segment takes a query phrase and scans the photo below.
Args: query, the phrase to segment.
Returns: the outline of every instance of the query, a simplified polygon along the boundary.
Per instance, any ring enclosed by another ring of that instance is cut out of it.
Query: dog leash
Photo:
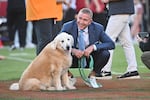
[[[79,58],[78,64],[79,70],[79,74],[80,72],[81,77],[85,83],[87,85],[91,87],[96,88],[102,87],[102,85],[97,83],[95,78],[94,77],[90,78],[89,78],[85,75],[84,68],[85,67],[81,66],[82,64],[81,63],[84,58],[83,56],[80,60]],[[90,54],[90,59],[89,66],[90,70],[93,70],[94,61],[92,56]]]

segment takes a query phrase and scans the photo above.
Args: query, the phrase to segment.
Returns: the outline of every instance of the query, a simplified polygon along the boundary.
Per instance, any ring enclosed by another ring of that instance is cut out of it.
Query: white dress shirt
[[[89,38],[88,27],[87,27],[83,30],[85,32],[83,32],[85,45],[87,47],[89,44]],[[94,48],[94,51],[97,50],[96,46],[94,45],[93,44]],[[78,30],[78,36],[79,34],[80,29],[78,27],[79,32]]]

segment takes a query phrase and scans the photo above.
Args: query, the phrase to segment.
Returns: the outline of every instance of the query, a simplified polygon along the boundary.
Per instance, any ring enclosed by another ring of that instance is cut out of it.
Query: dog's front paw
[[[66,90],[66,87],[56,87],[56,90],[61,91],[62,90]]]
[[[75,90],[77,88],[74,86],[68,86],[67,88],[71,90]]]
[[[48,87],[47,90],[51,91],[52,90],[56,90],[56,88],[54,87]]]

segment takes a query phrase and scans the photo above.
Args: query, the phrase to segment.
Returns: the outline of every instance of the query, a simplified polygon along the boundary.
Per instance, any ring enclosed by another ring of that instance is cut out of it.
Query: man
[[[93,19],[94,21],[99,23],[103,25],[105,30],[107,22],[108,17],[107,19],[107,13],[106,4],[105,4],[100,0],[86,0],[87,2],[88,7],[93,11]]]
[[[53,35],[57,34],[55,33],[54,32],[54,24],[57,20],[58,21],[62,20],[63,14],[62,7],[62,3],[65,3],[65,0],[42,0],[44,1],[40,0],[27,0],[26,3],[26,19],[27,21],[31,21],[33,24],[34,30],[35,28],[35,32],[37,39],[37,55],[41,52],[44,47],[52,40],[53,40]]]
[[[99,77],[100,72],[103,67],[104,67],[108,60],[110,55],[108,50],[114,49],[115,47],[114,42],[105,34],[104,29],[102,25],[97,23],[93,21],[92,20],[93,15],[92,11],[88,8],[82,8],[79,12],[77,16],[77,20],[75,20],[68,22],[64,24],[61,31],[64,32],[66,32],[72,35],[74,39],[74,45],[72,51],[73,58],[73,62],[72,67],[78,67],[78,60],[83,57],[85,57],[87,65],[81,67],[88,67],[89,59],[89,57],[91,54],[94,60],[94,66],[93,70],[90,74],[89,77],[93,76],[98,77]],[[85,46],[85,48],[84,50],[80,50],[80,44],[79,37],[81,34],[80,30],[81,31],[83,32],[83,38]],[[70,73],[69,73],[72,78],[74,76]]]
[[[24,50],[26,43],[26,28],[27,24],[26,19],[26,11],[25,4],[25,0],[8,0],[7,3],[8,1],[7,10],[7,23],[9,36],[10,48],[9,50],[11,51],[16,49],[16,46],[14,42],[15,38],[16,31],[18,31],[19,41],[19,47],[21,51]]]
[[[126,59],[128,64],[127,68],[127,72],[122,75],[117,77],[119,79],[136,79],[140,78],[139,74],[137,70],[137,63],[134,48],[133,43],[131,37],[130,29],[128,21],[129,21],[129,16],[134,13],[134,5],[133,0],[101,0],[105,3],[108,3],[109,5],[108,15],[110,16],[108,22],[107,26],[106,27],[106,32],[111,38],[114,42],[118,38],[119,42],[120,41],[125,53]],[[101,78],[103,79],[107,78],[111,79],[112,78],[111,74],[112,58],[113,54],[113,50],[111,50],[110,53],[110,58],[108,62],[104,68],[102,70]]]

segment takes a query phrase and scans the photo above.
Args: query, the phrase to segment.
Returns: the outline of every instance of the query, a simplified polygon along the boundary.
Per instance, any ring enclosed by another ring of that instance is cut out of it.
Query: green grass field
[[[6,59],[4,60],[0,60],[0,80],[10,80],[19,79],[21,75],[24,70],[30,63],[34,58],[36,56],[35,51],[35,49],[27,49],[27,48],[23,51],[18,50],[10,51],[9,52],[8,47],[5,47],[0,49],[0,55],[2,55],[6,57]],[[117,45],[115,50],[114,52],[112,68],[112,74],[121,74],[125,72],[126,70],[127,65],[126,60],[124,54],[124,52],[121,46],[119,45]],[[138,67],[139,73],[148,73],[150,72],[141,61],[140,57],[142,52],[140,50],[138,47],[138,45],[135,45],[136,57],[137,57]],[[79,76],[79,74],[78,69],[70,69],[75,76]]]

